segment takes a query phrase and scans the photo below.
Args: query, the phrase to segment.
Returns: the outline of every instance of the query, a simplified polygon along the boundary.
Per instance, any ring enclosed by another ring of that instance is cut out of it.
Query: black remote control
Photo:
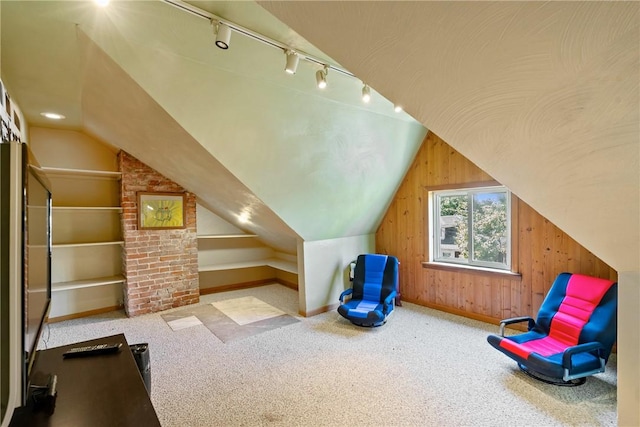
[[[87,346],[79,347],[72,348],[68,350],[63,354],[63,358],[82,357],[97,355],[117,353],[120,349],[122,347],[122,343],[116,343],[112,344],[103,344]]]

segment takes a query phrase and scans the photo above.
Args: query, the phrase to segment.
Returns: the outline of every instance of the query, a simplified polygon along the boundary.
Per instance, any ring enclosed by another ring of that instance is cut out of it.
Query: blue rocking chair
[[[393,256],[374,254],[363,254],[358,256],[355,267],[352,288],[345,290],[340,296],[340,305],[337,310],[342,316],[359,326],[379,326],[385,323],[389,315],[393,310],[398,287],[398,259]],[[345,296],[350,296],[349,300],[345,301]]]

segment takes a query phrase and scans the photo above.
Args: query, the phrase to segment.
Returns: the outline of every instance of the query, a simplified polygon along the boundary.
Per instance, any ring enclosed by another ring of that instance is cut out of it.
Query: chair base
[[[377,322],[373,322],[368,319],[360,319],[350,318],[344,317],[346,318],[352,323],[358,326],[363,327],[369,327],[367,328],[377,327],[381,326],[387,323],[387,321],[391,315],[396,311],[394,310],[393,310],[385,316],[383,320]]]
[[[349,319],[350,320],[352,324],[362,327],[368,327],[366,328],[374,327],[378,327],[384,325],[386,322],[386,318],[384,321],[377,323],[376,323],[356,322],[356,321]]]
[[[545,383],[558,386],[573,387],[583,385],[586,381],[586,377],[577,378],[572,380],[566,381],[559,379],[546,376],[534,371],[529,370],[525,366],[520,363],[518,363],[519,368],[526,374],[532,378]]]

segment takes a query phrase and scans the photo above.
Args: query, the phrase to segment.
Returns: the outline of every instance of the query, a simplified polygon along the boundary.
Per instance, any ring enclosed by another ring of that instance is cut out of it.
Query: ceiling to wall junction
[[[620,272],[640,270],[640,104],[639,100],[640,2],[260,2],[261,5],[319,48],[376,87],[387,98],[402,103],[409,113],[595,254]]]
[[[229,50],[216,49],[210,22],[159,1],[112,2],[108,8],[98,10],[92,2],[2,2],[2,77],[31,125],[54,127],[38,114],[52,109],[68,116],[62,126],[83,130],[112,145],[124,149],[194,193],[218,215],[245,230],[257,233],[271,246],[294,253],[296,239],[317,240],[373,233],[427,131],[407,114],[394,113],[392,104],[374,92],[372,104],[365,106],[360,100],[361,80],[329,72],[329,88],[320,92],[315,85],[315,73],[320,67],[302,60],[294,77],[284,73],[284,53],[234,33]],[[333,63],[330,59],[253,2],[189,2],[197,6]],[[243,212],[251,215],[249,223],[240,223],[238,218]]]

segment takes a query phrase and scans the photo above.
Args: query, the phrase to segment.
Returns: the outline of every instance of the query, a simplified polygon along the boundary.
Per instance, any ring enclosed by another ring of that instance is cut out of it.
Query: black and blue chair
[[[604,371],[617,335],[617,282],[578,274],[561,273],[555,280],[540,308],[536,322],[530,317],[517,317],[503,320],[500,325],[500,335],[490,335],[487,339],[492,346],[517,362],[518,366],[526,373],[535,378],[552,384],[573,386],[583,384],[587,377]],[[504,336],[505,325],[528,321],[527,332],[510,336]]]
[[[385,323],[389,315],[394,309],[394,301],[398,294],[398,259],[392,256],[377,254],[362,254],[357,258],[353,276],[352,287],[342,292],[339,299],[341,304],[338,308],[338,312],[353,323],[360,326],[379,326]],[[344,300],[348,295],[351,299]]]

